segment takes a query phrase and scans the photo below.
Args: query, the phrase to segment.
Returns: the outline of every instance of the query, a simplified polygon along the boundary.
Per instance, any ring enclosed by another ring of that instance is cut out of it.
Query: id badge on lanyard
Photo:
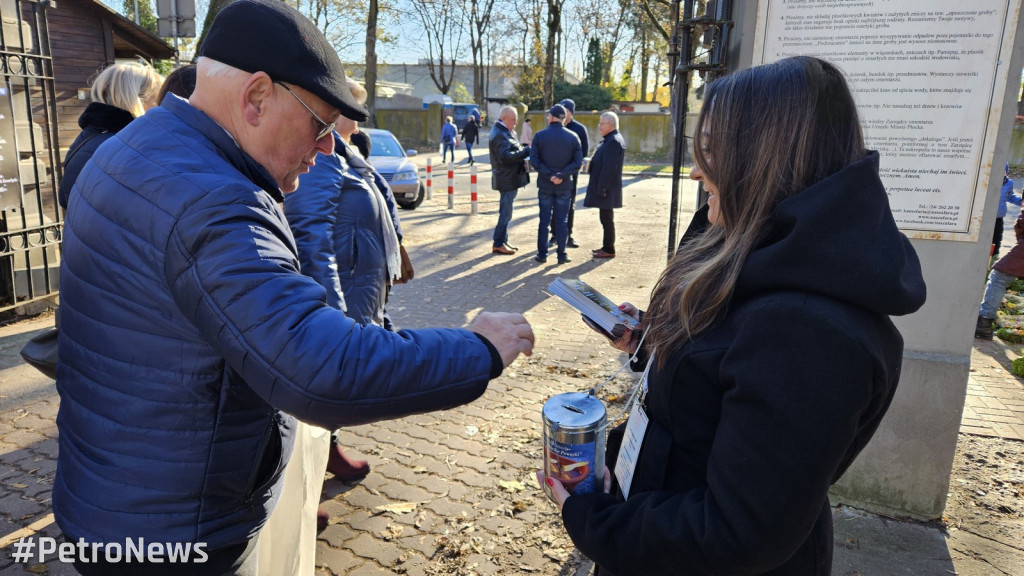
[[[624,436],[614,468],[614,473],[624,497],[628,499],[630,488],[639,454],[648,425],[649,419],[642,405],[647,392],[648,378],[654,355],[652,352],[637,388],[639,395],[635,391],[632,395],[632,404]]]

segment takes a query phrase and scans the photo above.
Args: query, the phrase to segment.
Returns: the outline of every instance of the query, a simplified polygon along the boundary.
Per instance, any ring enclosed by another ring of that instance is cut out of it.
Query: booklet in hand
[[[620,338],[625,328],[634,330],[640,325],[638,321],[621,310],[609,299],[586,283],[579,280],[564,280],[559,277],[552,281],[549,286],[550,292],[562,299],[582,313],[585,320],[589,320],[607,333],[614,339]]]

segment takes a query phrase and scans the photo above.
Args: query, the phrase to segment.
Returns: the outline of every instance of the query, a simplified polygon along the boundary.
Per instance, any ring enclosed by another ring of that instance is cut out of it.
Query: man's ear
[[[250,76],[244,84],[241,96],[242,100],[243,116],[248,124],[254,127],[258,126],[268,110],[267,105],[273,94],[274,90],[273,80],[264,72],[256,72]]]

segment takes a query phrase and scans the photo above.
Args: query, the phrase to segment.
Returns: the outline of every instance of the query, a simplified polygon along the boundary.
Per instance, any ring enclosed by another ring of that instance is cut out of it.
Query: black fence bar
[[[62,214],[57,201],[57,187],[61,174],[54,75],[46,12],[50,2],[29,0],[0,0],[0,14],[4,18],[0,30],[0,89],[3,93],[0,99],[0,231],[0,312],[55,296],[59,288],[60,244],[62,236]]]

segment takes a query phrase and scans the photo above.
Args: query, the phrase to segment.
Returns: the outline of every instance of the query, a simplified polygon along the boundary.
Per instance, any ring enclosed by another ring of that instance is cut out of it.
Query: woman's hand
[[[571,495],[557,479],[545,477],[542,469],[537,469],[535,473],[538,483],[542,487],[546,483],[549,488],[554,501],[558,506],[559,510],[561,510],[565,502]],[[605,466],[604,471],[603,493],[610,493],[611,485],[611,474],[607,466]]]
[[[597,324],[590,322],[588,318],[584,317],[584,322],[593,330],[606,337],[612,347],[631,355],[635,353],[638,342],[637,334],[633,331],[627,328],[617,339],[601,328]],[[618,306],[619,309],[635,319],[640,320],[640,312],[632,303],[625,302]]]

